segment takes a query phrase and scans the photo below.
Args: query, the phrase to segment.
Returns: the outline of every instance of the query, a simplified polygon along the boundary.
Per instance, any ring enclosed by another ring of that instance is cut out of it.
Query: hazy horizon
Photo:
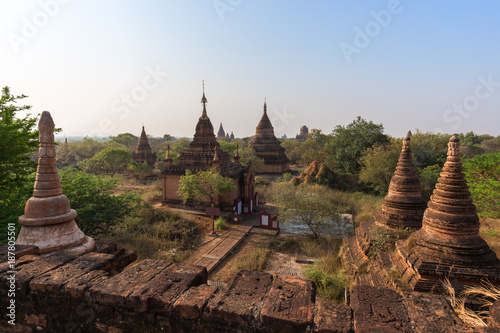
[[[387,134],[401,138],[409,130],[451,133],[473,131],[478,134],[500,135],[500,22],[498,18],[500,3],[493,1],[477,3],[462,1],[442,3],[427,1],[373,1],[369,3],[327,2],[217,0],[203,1],[77,1],[47,0],[19,2],[0,0],[1,86],[10,86],[14,95],[24,94],[30,96],[22,102],[31,105],[33,114],[50,111],[57,126],[64,130],[58,136],[108,136],[128,132],[138,136],[143,124],[148,134],[158,137],[168,134],[177,137],[192,137],[201,111],[202,80],[204,80],[208,114],[216,131],[222,121],[225,131],[240,137],[252,136],[261,117],[265,97],[276,136],[295,137],[302,125],[320,129],[328,135],[336,125],[347,125],[358,116],[383,124]]]

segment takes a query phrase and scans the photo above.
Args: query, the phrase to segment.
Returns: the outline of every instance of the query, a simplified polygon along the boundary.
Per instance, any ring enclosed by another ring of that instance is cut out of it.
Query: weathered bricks
[[[191,288],[181,295],[177,300],[174,305],[174,311],[182,318],[191,320],[200,318],[208,302],[214,295],[218,287],[211,285],[204,284],[197,287]]]
[[[473,332],[473,330],[465,325],[463,323],[454,312],[449,303],[442,295],[432,295],[423,293],[414,292],[403,295],[403,301],[412,325],[416,331],[424,333],[442,332],[448,330],[454,332]]]
[[[65,287],[65,291],[66,295],[75,299],[83,299],[85,292],[93,286],[98,284],[107,279],[109,279],[109,273],[101,270],[94,270],[73,279],[67,283]]]
[[[140,312],[165,313],[169,312],[177,297],[185,291],[192,287],[207,283],[208,274],[205,267],[191,265],[180,263],[175,265],[171,265],[161,271],[153,278],[142,286],[136,289],[130,296],[133,307],[135,311]]]
[[[280,275],[274,280],[268,296],[264,303],[261,315],[264,325],[277,332],[303,332],[313,321],[314,304],[316,295],[316,288],[313,282],[293,276]]]
[[[316,325],[318,333],[349,333],[353,332],[353,319],[352,310],[350,306],[325,302],[319,302],[317,306],[317,312],[315,320]]]
[[[114,261],[115,257],[109,254],[95,253],[91,252],[79,257],[76,259],[60,267],[35,278],[30,283],[30,289],[35,292],[57,292],[67,283],[73,279],[85,274],[93,270],[98,270]]]
[[[228,284],[226,288],[214,297],[207,305],[207,316],[238,325],[245,324],[249,325],[257,317],[264,298],[272,282],[272,275],[267,273],[261,273],[243,270],[238,272]]]
[[[63,265],[70,261],[74,260],[77,256],[64,251],[60,251],[48,256],[39,259],[21,266],[16,274],[16,285],[20,288],[23,293],[27,293],[29,290],[28,286],[31,280]],[[0,274],[0,283],[4,283],[7,273],[2,273],[4,274]]]
[[[368,286],[356,285],[351,290],[351,306],[353,310],[354,320],[354,326],[355,332],[413,332],[408,316],[402,303],[402,296],[392,290]]]
[[[365,286],[354,286],[351,292],[351,306],[321,302],[316,303],[315,287],[312,282],[296,277],[246,271],[239,271],[224,290],[206,284],[207,274],[205,268],[186,264],[175,264],[158,260],[145,260],[114,276],[109,260],[118,260],[126,251],[110,247],[107,254],[94,252],[75,258],[64,253],[54,256],[42,257],[27,255],[18,259],[16,263],[25,283],[30,282],[30,292],[16,297],[17,318],[15,327],[0,319],[0,330],[7,332],[30,332],[39,329],[49,332],[69,331],[110,332],[149,332],[153,331],[196,332],[342,332],[498,332],[498,328],[494,326],[473,330],[464,325],[453,312],[448,302],[441,296],[406,292],[401,295],[392,290]],[[9,300],[2,294],[0,304],[5,307]],[[495,315],[500,306],[491,306],[495,324]],[[111,269],[108,273],[101,268]]]
[[[146,283],[166,268],[172,264],[170,262],[157,260],[146,259],[138,263],[132,267],[115,276],[100,283],[92,287],[89,291],[93,300],[98,303],[108,305],[112,304],[113,305],[126,306],[130,305],[129,299],[128,297],[135,291],[140,288]]]

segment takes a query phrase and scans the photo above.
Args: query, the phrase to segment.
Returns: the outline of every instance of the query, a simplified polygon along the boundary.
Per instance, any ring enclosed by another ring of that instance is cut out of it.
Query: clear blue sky
[[[201,113],[201,80],[205,80],[208,113],[216,130],[220,122],[238,137],[252,136],[261,116],[264,97],[277,135],[295,136],[302,124],[330,133],[335,126],[348,124],[358,115],[384,125],[388,134],[401,138],[408,129],[447,133],[472,131],[500,135],[500,2],[496,1],[307,1],[231,0],[123,1],[67,0],[13,1],[0,0],[0,86],[10,86],[14,94],[26,94],[35,114],[48,109],[64,135],[114,135],[128,131],[139,136],[142,123],[149,134],[160,136],[167,134],[192,137],[197,120]]]

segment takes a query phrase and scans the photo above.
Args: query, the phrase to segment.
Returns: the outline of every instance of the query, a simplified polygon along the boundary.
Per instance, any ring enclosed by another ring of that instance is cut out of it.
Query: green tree
[[[130,170],[134,172],[137,176],[142,179],[146,176],[151,174],[153,170],[146,162],[139,163],[135,161],[132,161],[128,166],[128,170]]]
[[[186,170],[186,174],[180,178],[179,187],[177,193],[183,197],[184,202],[191,199],[206,200],[213,206],[218,195],[219,197],[233,190],[235,185],[233,179],[222,176],[215,168],[210,170],[202,171],[195,173],[189,170]]]
[[[376,124],[371,121],[368,122],[364,119],[358,116],[352,123],[346,126],[336,126],[332,133],[332,137],[326,146],[326,151],[328,155],[326,161],[331,169],[337,169],[347,173],[355,174],[361,169],[360,160],[365,149],[371,147],[376,143],[383,144],[389,142],[389,137],[383,133],[384,128],[382,124]]]
[[[426,167],[436,165],[443,166],[447,156],[447,149],[450,135],[440,133],[436,134],[428,132],[424,133],[418,130],[411,136],[411,143],[412,155],[414,164],[418,169],[422,169]]]
[[[376,192],[380,194],[385,194],[387,193],[390,181],[394,173],[400,154],[402,144],[400,140],[393,140],[389,143],[385,144],[376,144],[372,147],[365,150],[360,160],[360,163],[362,167],[359,176],[360,181],[366,184]]]
[[[471,159],[464,161],[463,168],[472,197],[478,210],[478,214],[483,217],[500,218],[500,153],[487,153],[489,154],[478,155]]]
[[[264,167],[264,160],[256,155],[254,149],[249,147],[239,148],[240,163],[244,166],[247,166],[251,161],[253,170],[257,173],[261,173],[263,171]]]
[[[76,156],[77,161],[81,161],[93,157],[97,153],[103,149],[104,147],[102,143],[94,139],[87,137],[86,136],[83,140],[71,143],[71,148]]]
[[[117,186],[117,179],[111,178],[105,179],[101,177],[92,175],[72,168],[65,168],[59,171],[63,192],[68,198],[72,208],[76,210],[78,215],[75,220],[82,231],[87,234],[92,235],[96,235],[107,231],[109,227],[119,222],[126,216],[130,215],[133,211],[136,203],[140,202],[140,198],[132,194],[113,195],[113,191]]]
[[[23,214],[24,205],[26,201],[32,194],[33,182],[30,183],[30,176],[36,171],[36,162],[31,159],[31,155],[37,150],[38,144],[38,132],[36,129],[37,118],[27,114],[21,116],[17,113],[22,113],[30,109],[32,106],[24,105],[17,105],[17,101],[27,97],[24,95],[15,96],[10,93],[9,87],[3,87],[0,99],[0,221],[4,222],[0,226],[0,237],[3,242],[5,240],[6,230],[8,222],[17,222],[17,218]]]
[[[131,156],[131,152],[125,148],[108,147],[98,153],[91,158],[85,161],[81,162],[77,165],[85,171],[97,174],[109,174],[113,177],[117,173],[122,173],[126,170],[128,166],[132,161]]]
[[[111,141],[118,143],[124,146],[130,150],[133,150],[137,145],[138,141],[138,137],[130,133],[121,133],[116,136],[111,138]]]
[[[339,206],[331,202],[328,198],[325,188],[303,184],[296,186],[288,182],[277,184],[271,199],[271,201],[279,207],[279,219],[285,224],[301,224],[308,227],[317,240],[323,232],[333,225],[340,222]]]

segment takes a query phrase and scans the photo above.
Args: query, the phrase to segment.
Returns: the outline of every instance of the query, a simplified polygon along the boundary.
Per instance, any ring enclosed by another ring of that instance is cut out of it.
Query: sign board
[[[261,212],[260,219],[260,227],[269,228],[270,224],[271,215],[267,212],[266,211],[262,213]]]
[[[271,221],[270,229],[278,230],[280,229],[279,226],[279,222],[277,216],[276,216],[272,218]]]
[[[206,215],[211,216],[220,216],[220,210],[219,208],[209,207],[210,208],[206,208],[205,213]]]

